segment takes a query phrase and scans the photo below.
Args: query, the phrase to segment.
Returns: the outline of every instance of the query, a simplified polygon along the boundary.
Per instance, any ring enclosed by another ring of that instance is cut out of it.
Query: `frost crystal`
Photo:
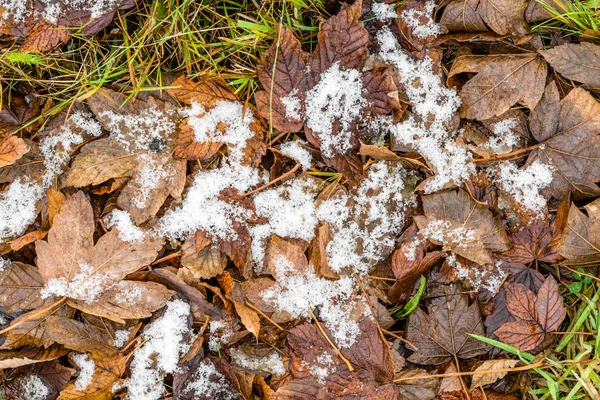
[[[79,353],[72,356],[73,361],[80,369],[79,376],[75,382],[74,386],[77,391],[84,391],[92,381],[93,376],[95,371],[95,362],[89,358],[90,357],[86,354]]]
[[[312,165],[312,156],[310,152],[302,146],[307,142],[300,140],[294,140],[296,141],[286,142],[280,146],[280,151],[285,155],[291,158],[296,160],[302,167],[305,171],[309,169]]]
[[[430,193],[441,189],[447,184],[451,182],[459,184],[467,180],[475,172],[470,153],[464,148],[453,143],[456,137],[456,133],[451,131],[450,124],[460,105],[460,100],[455,90],[445,87],[439,75],[434,74],[432,60],[428,57],[420,61],[415,60],[400,47],[392,32],[385,28],[377,33],[377,40],[380,46],[380,55],[383,60],[394,65],[398,69],[400,80],[406,89],[406,93],[412,105],[413,114],[404,121],[392,127],[392,133],[400,144],[411,147],[423,156],[433,168],[436,175],[428,181],[425,187],[425,192]]]
[[[193,338],[194,334],[188,327],[187,321],[190,314],[190,306],[182,300],[174,300],[167,303],[164,314],[146,327],[143,334],[144,345],[135,352],[131,366],[131,377],[125,381],[124,386],[128,388],[128,400],[157,400],[161,398],[164,391],[163,381],[165,374],[173,374],[177,369],[179,359],[188,351],[190,346],[185,338]]]
[[[514,200],[526,210],[536,214],[542,213],[547,204],[545,199],[540,193],[541,190],[547,187],[552,183],[553,175],[553,167],[538,160],[534,160],[536,161],[525,167],[518,169],[514,163],[502,163],[499,167],[496,182],[507,192],[514,198]]]
[[[394,4],[390,4],[375,2],[373,2],[371,9],[377,20],[385,22],[391,19],[395,19],[397,16],[395,9]]]
[[[302,118],[300,114],[301,110],[301,105],[300,100],[297,96],[297,89],[293,89],[286,97],[280,98],[285,107],[285,114],[287,118],[299,120]]]
[[[127,242],[139,242],[143,240],[145,236],[144,231],[135,225],[131,218],[130,214],[126,211],[120,210],[114,210],[105,217],[105,225],[107,228],[116,227],[120,239]]]
[[[333,339],[338,346],[344,348],[352,346],[360,332],[359,324],[350,318],[350,315],[363,297],[355,294],[355,283],[352,277],[346,276],[336,281],[332,281],[318,277],[312,269],[299,272],[295,270],[293,265],[282,255],[276,261],[278,280],[274,286],[263,291],[261,295],[266,302],[275,306],[278,310],[288,312],[295,318],[303,317],[310,318],[309,308],[313,310],[319,307],[320,317],[332,334]],[[364,315],[371,316],[366,310]]]
[[[114,277],[109,273],[97,273],[91,265],[83,263],[78,265],[79,269],[78,273],[71,277],[69,283],[65,277],[55,278],[51,278],[40,292],[41,298],[46,298],[52,295],[61,296],[65,296],[70,298],[82,300],[86,302],[92,302],[95,300],[111,286],[109,282],[114,282]]]
[[[209,398],[221,400],[232,400],[240,398],[237,394],[232,393],[227,383],[224,375],[218,371],[210,360],[207,359],[199,365],[193,376],[194,380],[187,385],[182,393],[192,393],[200,398]]]
[[[360,114],[361,110],[369,104],[362,96],[363,86],[360,72],[354,69],[340,70],[337,61],[321,76],[318,84],[307,93],[306,102],[306,126],[317,134],[321,143],[321,152],[327,157],[331,157],[348,152],[353,146],[350,140],[352,136],[351,125]],[[334,132],[334,123],[338,123],[338,130]]]
[[[233,333],[233,330],[230,322],[226,322],[222,320],[214,320],[210,322],[209,330],[210,336],[208,344],[210,350],[217,352],[221,349],[222,345],[227,345]]]
[[[307,368],[312,376],[314,376],[321,385],[324,385],[328,376],[333,372],[335,364],[330,354],[328,353],[323,353],[316,358],[316,363],[309,363],[304,360],[302,361],[301,365]]]
[[[313,239],[318,222],[315,213],[314,199],[316,195],[316,184],[311,180],[304,178],[300,178],[286,182],[277,188],[265,190],[256,194],[254,200],[258,215],[267,219],[269,223],[253,226],[249,229],[253,238],[252,243],[252,256],[259,266],[264,256],[264,246],[263,241],[271,235],[275,234],[284,238],[297,238],[309,241]]]
[[[418,38],[425,39],[439,35],[442,32],[440,26],[431,18],[436,6],[434,1],[430,0],[424,4],[424,9],[420,10],[416,8],[411,8],[403,11],[401,17],[412,31],[412,34]]]
[[[129,330],[118,330],[115,332],[114,343],[115,347],[120,348],[122,348],[125,344],[129,338],[130,333]]]
[[[279,375],[285,375],[286,371],[286,368],[282,361],[282,357],[278,352],[274,351],[263,357],[259,358],[250,358],[242,351],[234,348],[230,349],[230,354],[232,358],[232,362],[241,368],[245,368],[250,370],[267,372],[267,373]]]
[[[333,270],[338,272],[347,267],[352,267],[358,274],[366,274],[372,266],[386,256],[386,250],[394,249],[395,241],[395,236],[399,234],[404,224],[404,206],[410,202],[403,198],[406,175],[405,170],[399,165],[391,165],[384,162],[378,162],[371,166],[367,179],[363,181],[355,196],[345,195],[331,198],[325,201],[319,206],[317,214],[320,221],[329,223],[333,232],[333,238],[327,246],[328,261]]]
[[[518,144],[519,136],[513,131],[517,126],[518,123],[516,119],[512,118],[508,118],[497,123],[493,126],[494,137],[493,135],[484,146],[496,154],[502,154],[510,152],[510,151],[514,145]]]
[[[43,382],[37,375],[30,375],[23,379],[19,383],[23,391],[19,399],[26,400],[45,400],[50,392],[47,386]]]

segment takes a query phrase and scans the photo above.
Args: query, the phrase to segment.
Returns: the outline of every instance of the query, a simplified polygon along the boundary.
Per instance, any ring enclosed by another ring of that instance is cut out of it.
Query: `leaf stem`
[[[315,321],[318,328],[321,332],[322,334],[338,355],[346,365],[349,371],[352,372],[354,371],[354,368],[348,359],[346,358],[332,341],[322,327],[314,314],[312,309],[309,308],[308,311],[310,314],[313,320]]]
[[[300,165],[299,163],[295,163],[297,164],[291,169],[277,178],[260,187],[249,192],[245,193],[241,196],[246,197],[247,197],[260,191],[282,180],[291,175],[299,169]]]
[[[66,301],[68,297],[63,297],[48,306],[25,315],[23,319],[15,323],[0,331],[0,335],[4,334],[21,325],[32,320],[36,319],[41,316],[45,314],[54,308],[60,305]]]

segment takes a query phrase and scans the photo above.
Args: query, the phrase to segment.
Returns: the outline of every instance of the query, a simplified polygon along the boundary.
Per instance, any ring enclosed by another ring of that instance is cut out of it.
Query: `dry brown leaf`
[[[247,306],[243,303],[235,300],[228,296],[229,300],[231,300],[240,319],[242,323],[246,328],[249,331],[258,339],[259,335],[260,327],[260,319],[256,311],[253,310]]]
[[[84,390],[77,390],[73,382],[69,382],[61,392],[57,400],[109,400],[114,397],[114,393],[113,389],[115,385],[120,382],[120,377],[124,374],[127,362],[125,357],[118,356],[114,358],[104,358],[95,360],[95,370],[91,382],[86,386]]]
[[[2,346],[3,349],[13,349],[31,345],[41,347],[48,347],[54,344],[54,340],[48,335],[46,320],[49,314],[42,317],[37,316],[38,319],[31,319],[33,314],[38,312],[38,310],[33,310],[14,319],[10,324],[14,326],[10,331],[6,333],[6,339]],[[52,312],[52,315],[61,317],[70,318],[74,316],[75,310],[65,305]]]
[[[226,267],[227,263],[227,258],[221,251],[218,245],[213,244],[208,241],[208,244],[198,247],[195,236],[186,240],[182,247],[181,265],[187,268],[195,278],[209,279],[222,274]]]
[[[480,4],[480,0],[460,0],[458,1],[452,1],[445,7],[440,20],[440,25],[449,31],[468,32],[478,32],[487,31],[488,29],[478,10]]]
[[[590,88],[600,89],[600,46],[590,42],[582,42],[578,44],[570,43],[539,51],[549,64],[557,71],[566,78],[572,80],[577,81]]]
[[[18,160],[25,154],[29,152],[30,148],[22,138],[13,135],[6,138],[0,143],[0,168],[13,164]]]
[[[575,204],[572,204],[569,210],[566,227],[560,238],[558,248],[558,252],[567,259],[569,264],[582,265],[593,265],[600,261],[600,198],[584,206],[587,212],[587,216],[581,212]]]
[[[25,389],[28,378],[36,375],[47,390],[46,399],[55,399],[59,393],[65,386],[74,372],[73,369],[62,366],[57,359],[49,362],[38,363],[22,367],[4,371],[4,394],[7,399],[24,399],[23,394],[30,392]],[[31,398],[26,399],[31,400]]]
[[[481,0],[478,9],[478,11],[485,23],[496,33],[502,35],[509,34],[517,36],[522,36],[529,33],[529,27],[524,18],[525,9],[527,8],[528,0]]]
[[[443,238],[443,243],[429,237],[430,241],[437,245],[444,245],[450,249],[456,254],[481,265],[494,263],[490,252],[502,252],[510,249],[510,241],[505,231],[500,218],[494,216],[488,208],[477,203],[463,189],[456,191],[445,191],[422,197],[425,216],[415,217],[415,221],[420,230],[424,229],[430,224],[442,223],[438,230],[439,236]],[[468,230],[473,234],[468,237],[464,237],[455,233],[457,229]]]
[[[36,241],[44,239],[49,231],[41,230],[35,230],[24,235],[18,238],[11,241],[10,243],[10,247],[12,251],[17,251],[29,244],[33,243]]]
[[[486,335],[479,311],[479,307],[476,302],[470,305],[467,296],[455,293],[457,289],[457,285],[449,285],[443,288],[444,295],[432,298],[428,304],[428,314],[418,308],[409,316],[406,332],[407,340],[418,349],[407,359],[413,363],[427,365],[438,365],[455,358],[466,359],[485,354],[489,349],[488,345],[469,336],[468,334]]]
[[[80,352],[89,353],[95,358],[101,359],[104,358],[111,358],[117,356],[118,351],[114,346],[114,341],[112,337],[105,332],[94,326],[82,323],[69,318],[53,316],[46,317],[46,330],[49,337],[54,341],[69,349]]]
[[[214,106],[219,101],[238,101],[237,97],[229,88],[226,81],[220,78],[210,78],[204,77],[197,81],[193,81],[185,76],[181,76],[172,82],[170,86],[177,88],[166,89],[169,94],[182,103],[190,105],[194,102],[202,104],[206,107]]]
[[[471,390],[480,387],[491,384],[502,378],[508,374],[508,371],[493,372],[497,370],[514,368],[519,362],[519,360],[501,359],[499,360],[486,360],[474,370],[475,372],[486,371],[490,373],[474,375],[471,382]]]
[[[17,262],[13,262],[3,268],[0,272],[0,306],[3,306],[5,312],[23,311],[36,308],[48,306],[56,300],[52,297],[42,298],[40,292],[44,285],[43,281],[37,268],[33,266]]]
[[[68,350],[59,345],[53,345],[48,348],[30,347],[25,347],[18,350],[9,350],[0,352],[0,369],[16,368],[32,364],[54,360],[67,354]]]
[[[577,198],[594,196],[600,194],[600,189],[596,183],[600,180],[600,140],[598,136],[600,132],[600,105],[589,92],[581,88],[574,88],[557,106],[558,98],[558,93],[554,85],[549,85],[539,106],[539,110],[534,109],[530,123],[533,137],[543,144],[531,152],[527,161],[527,166],[537,160],[554,167],[553,179],[549,187],[543,190],[548,195],[560,199],[570,192]]]
[[[508,283],[505,288],[506,307],[509,312],[517,320],[504,323],[500,328],[494,331],[501,341],[517,348],[522,351],[529,351],[538,349],[544,342],[547,333],[554,331],[558,328],[566,316],[566,311],[563,305],[563,300],[555,280],[550,276],[545,281],[536,295],[524,286],[517,283]]]
[[[495,116],[501,115],[514,105],[520,103],[533,110],[542,97],[547,73],[547,64],[535,53],[485,55],[459,54],[453,64],[448,77],[450,84],[456,75],[464,73],[477,73],[461,89],[459,93],[462,103],[459,110],[460,116],[464,118],[483,120]]]
[[[19,49],[22,52],[45,52],[53,49],[63,43],[65,43],[71,38],[71,31],[65,26],[55,26],[47,22],[43,19],[39,19],[39,21],[30,31],[26,39],[24,40]]]

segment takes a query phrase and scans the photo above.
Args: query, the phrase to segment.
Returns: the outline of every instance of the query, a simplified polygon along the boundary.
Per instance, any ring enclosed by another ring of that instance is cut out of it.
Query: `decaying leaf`
[[[494,216],[488,208],[477,203],[463,190],[442,192],[422,197],[425,216],[421,217],[415,217],[415,221],[420,230],[421,234],[437,245],[442,245],[450,249],[456,254],[481,265],[493,263],[491,252],[501,252],[510,249],[510,241],[499,218]]]
[[[449,82],[457,75],[463,73],[477,73],[461,89],[459,93],[462,103],[459,110],[460,116],[464,118],[482,120],[502,114],[518,102],[533,111],[543,95],[547,71],[547,64],[536,53],[484,55],[476,55],[464,52],[457,56],[449,73]]]
[[[488,371],[490,373],[473,375],[473,378],[471,382],[471,389],[484,386],[493,383],[507,375],[509,369],[515,367],[519,362],[519,360],[501,359],[499,360],[489,360],[485,361],[474,370],[476,372]],[[502,371],[494,372],[497,370],[504,370]]]
[[[435,297],[428,302],[428,314],[418,308],[409,316],[406,333],[408,341],[418,349],[407,359],[412,362],[425,365],[438,365],[454,358],[468,359],[484,354],[490,349],[486,344],[467,335],[470,334],[484,335],[484,328],[477,302],[469,305],[468,298],[464,295],[451,293],[454,287],[448,287],[443,296]]]
[[[590,42],[582,42],[578,44],[570,43],[540,51],[548,63],[557,71],[566,78],[580,82],[591,88],[600,88],[600,46]]]
[[[81,352],[88,352],[95,357],[102,358],[108,358],[116,356],[118,351],[113,344],[113,339],[105,332],[91,325],[82,323],[69,318],[51,316],[46,319],[46,330],[51,339],[69,349]]]
[[[560,326],[566,315],[566,311],[556,282],[553,277],[548,277],[538,291],[537,295],[519,283],[507,284],[505,293],[506,301],[506,306],[509,312],[516,320],[512,322],[507,322],[494,332],[502,341],[524,351],[534,350],[543,343],[547,333],[554,331]]]
[[[584,206],[588,216],[584,215],[575,204],[572,204],[569,210],[566,227],[560,239],[558,250],[559,254],[567,259],[570,264],[583,265],[588,265],[597,263],[600,259],[600,243],[599,239],[600,217],[600,200],[596,200]]]
[[[33,396],[42,392],[34,389],[44,387],[43,393],[45,393],[47,398],[56,398],[60,392],[65,386],[74,372],[73,369],[62,366],[58,360],[55,360],[7,370],[4,372],[4,381],[5,395],[9,398],[14,398],[18,399],[27,394]]]
[[[0,143],[0,168],[14,163],[30,150],[29,146],[26,143],[23,139],[16,136],[9,136]]]
[[[6,312],[23,311],[50,305],[55,300],[50,297],[42,298],[40,292],[44,285],[43,281],[37,268],[33,266],[17,262],[13,262],[0,271],[0,304]]]

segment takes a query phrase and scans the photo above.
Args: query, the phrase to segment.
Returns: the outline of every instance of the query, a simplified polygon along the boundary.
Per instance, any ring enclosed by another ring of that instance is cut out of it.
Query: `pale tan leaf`
[[[112,337],[105,332],[94,326],[82,323],[69,318],[53,316],[46,317],[46,328],[48,336],[54,341],[61,344],[66,348],[80,352],[87,352],[98,358],[114,357],[118,354],[118,350],[113,345],[114,341]]]
[[[23,139],[17,136],[13,135],[3,140],[0,144],[0,168],[13,164],[18,160],[25,154],[29,152],[30,148]]]
[[[500,371],[496,372],[496,370],[501,370],[513,368],[519,363],[519,360],[501,359],[499,360],[485,360],[480,366],[475,369],[475,372],[490,371],[489,374],[481,374],[473,375],[471,383],[471,389],[491,384],[504,377],[509,371]]]
[[[0,351],[0,369],[17,368],[23,366],[56,359],[67,354],[68,350],[59,345],[54,345],[47,348],[31,347],[27,347],[15,350]]]
[[[12,262],[0,272],[0,306],[3,306],[5,312],[12,312],[21,311],[48,306],[54,302],[54,298],[41,298],[40,292],[44,285],[38,269],[36,267],[18,262]]]

